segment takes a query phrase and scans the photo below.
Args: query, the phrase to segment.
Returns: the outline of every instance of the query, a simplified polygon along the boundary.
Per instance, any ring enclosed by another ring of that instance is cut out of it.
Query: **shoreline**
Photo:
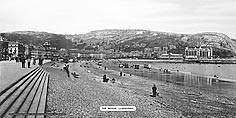
[[[193,73],[189,71],[178,70],[177,68],[177,70],[173,70],[169,68],[161,68],[153,67],[153,66],[151,67],[159,70],[160,69],[167,69],[171,72],[178,73],[186,74],[195,76],[199,76],[207,78],[214,79],[217,81],[221,81],[232,82],[236,83],[236,79],[232,79],[223,77],[216,77],[209,75],[203,75],[195,73]],[[169,63],[169,62],[164,62],[157,60],[117,60],[121,62],[123,61],[124,62],[128,62],[130,63],[135,62],[133,63],[138,62],[140,62],[142,67],[143,65],[141,64],[146,63],[151,63],[149,64],[156,63]],[[199,63],[182,63],[185,64],[201,64]],[[179,63],[171,62],[170,63],[174,63],[177,64]]]
[[[50,79],[49,86],[47,112],[51,113],[56,112],[62,112],[68,114],[64,117],[100,117],[104,118],[111,117],[117,118],[115,117],[157,117],[155,118],[170,117],[177,118],[181,114],[180,112],[170,111],[163,108],[158,104],[154,104],[154,99],[149,96],[151,92],[128,89],[131,83],[127,82],[127,78],[118,78],[118,74],[111,70],[106,71],[106,72],[101,69],[99,70],[90,65],[83,63],[74,63],[70,64],[71,72],[75,72],[79,74],[80,78],[76,78],[70,77],[71,78],[66,77],[65,72],[61,71],[60,67],[56,68],[46,67],[45,69],[50,72]],[[136,111],[132,112],[106,112],[100,111],[100,106],[136,106]],[[109,77],[115,77],[116,81],[114,84],[109,82],[107,83],[102,82],[102,74],[107,73]],[[81,67],[78,65],[84,65]]]
[[[157,60],[151,59],[118,59],[116,60],[125,61],[129,61],[144,62],[148,62],[163,63],[177,63],[192,64],[236,64],[236,60],[210,60],[206,61],[202,60],[167,60],[167,59],[165,60],[161,59],[163,60],[155,59]]]

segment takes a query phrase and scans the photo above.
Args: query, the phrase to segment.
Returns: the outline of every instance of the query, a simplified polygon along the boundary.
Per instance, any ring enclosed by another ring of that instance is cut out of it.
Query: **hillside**
[[[89,44],[94,44],[98,45],[103,46],[109,49],[110,48],[116,49],[120,48],[121,50],[126,51],[143,50],[144,48],[163,47],[169,47],[171,46],[176,48],[171,50],[170,51],[170,52],[177,53],[183,53],[186,46],[212,45],[214,47],[214,51],[219,54],[220,57],[230,56],[235,55],[236,49],[236,41],[235,41],[231,39],[226,35],[221,33],[211,32],[207,32],[195,34],[178,34],[174,33],[160,32],[145,30],[138,30],[140,29],[132,30],[117,30],[113,29],[111,30],[98,30],[92,31],[88,33],[80,35],[79,41],[84,40],[81,42],[85,42]],[[228,53],[226,54],[220,54],[222,53]],[[136,46],[138,45],[143,45],[141,46]]]
[[[236,52],[236,39],[231,39],[233,51]]]
[[[48,41],[52,46],[57,48],[58,49],[64,48],[68,48],[68,49],[72,47],[72,42],[71,40],[67,40],[65,36],[60,34],[56,34],[44,32],[25,31],[15,31],[17,32],[13,32],[1,33],[2,35],[3,36],[10,41],[16,41],[21,42],[27,44],[32,44],[37,46],[41,45],[45,42]]]
[[[226,35],[221,33],[213,32],[206,32],[194,34],[182,34],[163,32],[151,31],[147,30],[135,29],[128,29],[124,30],[118,29],[106,29],[104,30],[97,30],[89,32],[85,34],[71,35],[56,34],[44,32],[24,31],[10,32],[6,33],[2,33],[8,40],[13,41],[18,41],[29,44],[40,45],[44,43],[45,41],[49,41],[52,45],[58,49],[63,48],[67,48],[88,49],[97,50],[99,47],[106,50],[110,49],[114,49],[128,52],[137,50],[142,51],[146,48],[161,47],[159,48],[167,47],[171,48],[168,52],[177,53],[183,53],[186,46],[212,45],[215,53],[221,57],[230,57],[236,54],[236,39],[231,39]]]

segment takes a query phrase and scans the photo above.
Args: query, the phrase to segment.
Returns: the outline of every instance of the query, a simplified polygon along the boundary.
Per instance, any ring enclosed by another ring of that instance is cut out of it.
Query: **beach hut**
[[[129,66],[126,62],[124,65],[123,63],[124,68],[129,68]]]
[[[119,68],[123,68],[123,64],[119,64]]]
[[[134,65],[134,69],[139,69],[139,65]]]
[[[149,64],[144,64],[144,68],[151,69],[151,65]]]
[[[98,66],[102,66],[102,62],[98,62],[97,64]]]

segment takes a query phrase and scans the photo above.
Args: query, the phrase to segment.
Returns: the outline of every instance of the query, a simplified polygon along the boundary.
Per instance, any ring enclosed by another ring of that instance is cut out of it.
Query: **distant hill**
[[[3,36],[10,41],[16,41],[21,42],[26,44],[30,44],[37,45],[35,46],[41,45],[45,42],[48,41],[52,46],[58,48],[56,49],[67,48],[71,48],[72,46],[72,41],[66,39],[65,35],[49,33],[45,32],[41,32],[27,31],[15,31],[17,32],[13,32],[1,33],[2,35]]]
[[[107,29],[109,30],[98,30],[92,31],[88,33],[80,35],[79,41],[83,40],[85,42],[89,44],[96,44],[102,46],[106,46],[106,47],[115,49],[119,47],[123,49],[127,46],[129,46],[129,49],[124,51],[140,50],[144,50],[142,49],[147,48],[173,46],[177,48],[170,50],[170,52],[177,53],[183,53],[186,46],[212,45],[214,48],[215,53],[219,53],[219,55],[217,56],[224,57],[228,57],[235,55],[236,49],[236,41],[231,39],[226,35],[221,33],[213,32],[207,32],[195,34],[182,34],[163,32],[136,29],[132,30]],[[145,47],[131,48],[138,44],[145,44]],[[221,54],[221,53],[225,53],[226,54]]]
[[[232,43],[231,41],[232,44],[231,44],[234,52],[236,52],[236,39],[231,39]]]
[[[130,51],[140,50],[141,52],[144,48],[163,47],[173,47],[169,52],[176,53],[183,53],[186,46],[212,45],[215,53],[216,54],[221,57],[231,57],[236,54],[236,39],[231,39],[226,35],[221,33],[213,32],[206,32],[194,34],[182,34],[163,32],[152,31],[148,30],[136,29],[106,29],[104,30],[97,30],[84,34],[72,35],[56,34],[44,32],[24,31],[10,32],[6,33],[2,33],[4,37],[11,41],[19,41],[24,43],[38,45],[42,45],[45,41],[49,41],[52,45],[58,49],[63,48],[75,48],[82,49],[86,48],[87,49],[95,47],[99,47],[105,49],[117,49],[129,52]]]

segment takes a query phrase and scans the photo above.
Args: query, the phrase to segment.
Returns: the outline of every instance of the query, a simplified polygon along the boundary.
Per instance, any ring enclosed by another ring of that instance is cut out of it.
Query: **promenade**
[[[32,65],[31,63],[31,68],[27,68],[27,64],[26,63],[26,68],[22,68],[21,65],[21,63],[17,63],[14,61],[0,61],[0,91],[1,91],[12,83],[19,79],[21,77],[29,72],[38,66],[39,65]]]
[[[45,114],[46,105],[47,87],[49,79],[49,73],[48,73],[39,66],[35,65],[31,66],[31,68],[21,68],[21,64],[11,61],[3,61],[5,62],[1,62],[1,81],[0,102],[0,117],[3,118],[8,118],[23,117],[27,114],[28,115],[24,117],[28,117],[43,118]]]
[[[0,91],[1,91],[12,83],[14,82],[24,75],[31,71],[37,67],[38,67],[38,61],[36,61],[36,65],[33,65],[31,62],[31,67],[29,68],[27,68],[27,62],[26,64],[26,68],[23,68],[22,69],[20,61],[19,63],[17,63],[14,61],[0,61]],[[42,63],[46,63],[50,61],[51,60],[44,60],[45,61]]]

